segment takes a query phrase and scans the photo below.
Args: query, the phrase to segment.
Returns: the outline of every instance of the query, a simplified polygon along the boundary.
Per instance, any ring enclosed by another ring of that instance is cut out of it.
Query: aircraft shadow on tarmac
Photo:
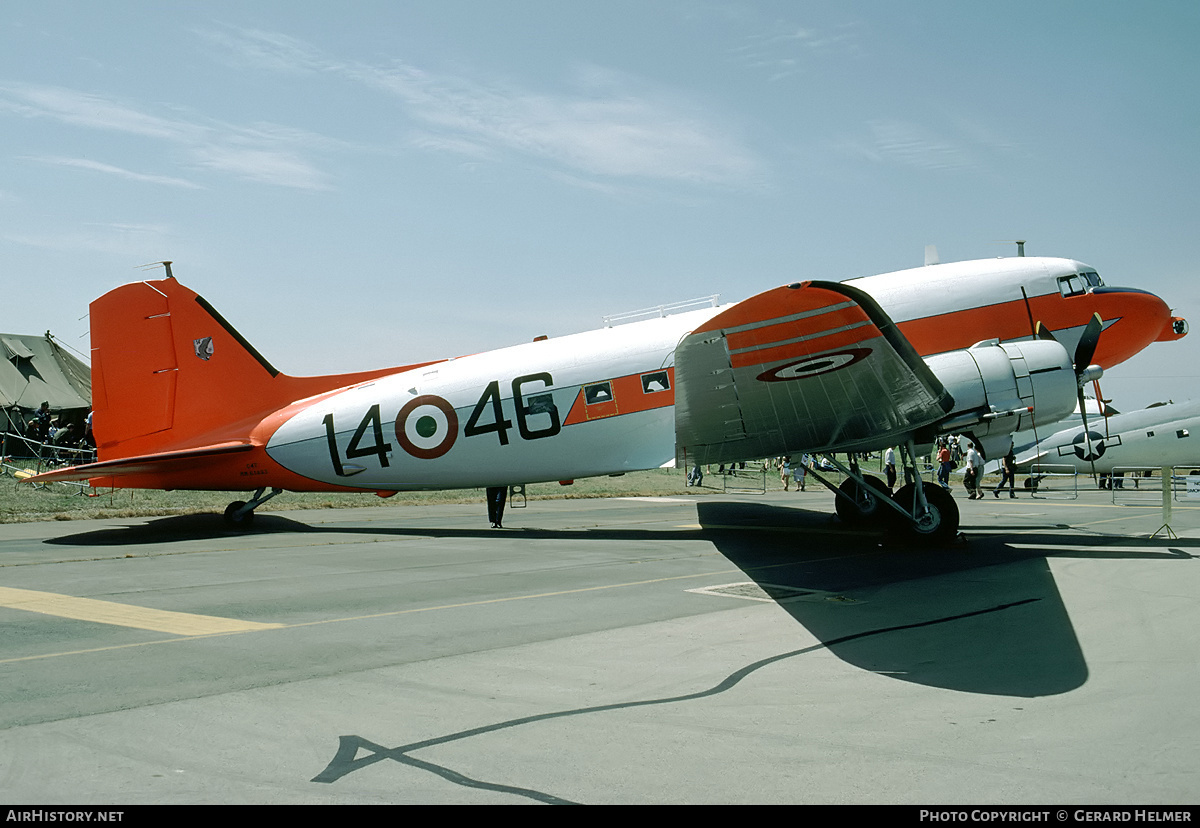
[[[514,529],[503,534],[528,539],[639,540],[695,538],[708,541],[755,584],[840,659],[859,668],[901,680],[964,692],[1025,697],[1061,694],[1081,686],[1088,677],[1087,665],[1046,557],[1140,557],[1165,560],[1193,559],[1187,548],[1200,550],[1200,541],[1189,539],[1088,538],[1095,551],[1054,550],[1065,542],[1062,534],[1029,535],[1027,525],[1021,526],[1023,548],[1012,547],[1003,527],[989,526],[987,533],[967,533],[969,541],[947,548],[927,549],[886,544],[883,535],[845,530],[828,513],[787,506],[705,499],[696,502],[700,529]],[[115,547],[245,535],[227,528],[220,516],[204,514],[171,517],[50,539],[48,543]],[[251,534],[363,532],[378,535],[487,538],[496,536],[496,530],[368,525],[312,526],[267,512],[257,516]],[[1121,548],[1103,551],[1105,543]]]
[[[1065,693],[1082,685],[1089,676],[1086,661],[1047,561],[1047,556],[1143,557],[1166,560],[1188,560],[1196,557],[1182,549],[1197,546],[1192,540],[1157,541],[1128,538],[1090,538],[1097,552],[1053,551],[1065,541],[1062,535],[1022,535],[1020,550],[993,529],[949,548],[931,549],[884,545],[881,536],[835,530],[827,514],[792,508],[740,502],[702,501],[697,504],[701,524],[709,531],[718,550],[745,573],[839,658],[865,670],[919,684],[981,694],[1032,697]],[[1121,546],[1119,551],[1102,551],[1105,543]],[[1129,546],[1144,547],[1144,551],[1130,552]]]
[[[111,527],[46,539],[47,544],[91,546],[122,546],[243,536],[249,534],[268,534],[310,532],[321,531],[320,527],[313,527],[292,519],[268,513],[256,515],[252,530],[231,529],[219,514],[199,513],[146,520],[117,527]]]

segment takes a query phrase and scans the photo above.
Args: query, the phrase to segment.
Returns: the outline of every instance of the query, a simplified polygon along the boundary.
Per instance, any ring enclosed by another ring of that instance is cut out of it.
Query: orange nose
[[[1107,323],[1099,342],[1093,361],[1107,369],[1132,357],[1152,342],[1181,338],[1186,332],[1186,322],[1180,319],[1183,331],[1176,333],[1169,308],[1161,298],[1149,292],[1125,288],[1101,288],[1092,292],[1091,298],[1095,308]]]

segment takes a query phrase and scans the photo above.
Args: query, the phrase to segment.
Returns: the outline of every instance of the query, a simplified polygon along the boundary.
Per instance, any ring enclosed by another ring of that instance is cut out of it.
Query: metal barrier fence
[[[1079,498],[1078,473],[1073,466],[1062,464],[1036,464],[1030,467],[1030,472],[1023,485],[1033,498],[1072,500]]]
[[[13,432],[0,432],[0,475],[7,474],[19,480],[53,469],[95,461],[95,449],[63,446],[41,442]],[[90,487],[84,482],[62,482],[58,484],[82,491]]]
[[[734,469],[730,468],[721,473],[724,493],[751,494],[765,494],[767,490],[767,472],[761,463],[754,463],[752,468]],[[753,484],[756,478],[760,481],[758,485]]]
[[[1163,501],[1163,467],[1129,466],[1116,466],[1111,475],[1103,476],[1102,483],[1108,482],[1102,487],[1111,489],[1112,502],[1117,505],[1154,505]],[[1172,501],[1200,504],[1200,471],[1192,466],[1168,467]]]

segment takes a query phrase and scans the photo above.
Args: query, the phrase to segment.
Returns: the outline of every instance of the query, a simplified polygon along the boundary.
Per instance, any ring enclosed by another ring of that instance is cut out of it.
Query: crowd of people
[[[968,493],[968,499],[984,499],[985,491],[982,482],[985,473],[983,457],[970,439],[952,435],[938,438],[931,455],[932,465],[936,472],[936,482],[947,490],[951,489],[950,477],[958,468],[963,467],[963,484]],[[785,455],[750,464],[756,474],[760,471],[777,474],[784,491],[791,491],[793,483],[797,492],[805,491],[809,473],[819,461],[812,455],[806,453],[796,457]],[[1017,498],[1015,489],[1016,461],[1014,451],[1011,447],[999,464],[1000,481],[990,491],[998,499],[1007,487],[1009,498]],[[881,463],[888,491],[894,491],[897,483],[896,453],[894,448],[887,448],[882,456]],[[690,468],[687,475],[687,486],[701,486],[705,473],[712,473],[712,468],[695,465]],[[715,472],[719,475],[736,474],[747,469],[747,462],[721,464]],[[870,453],[859,457],[859,461],[873,459]]]
[[[749,469],[746,461],[720,465],[715,473],[719,475],[736,475],[740,471],[752,471],[756,474],[761,473],[778,474],[785,491],[790,491],[794,482],[797,491],[806,491],[808,473],[815,461],[810,454],[802,454],[796,461],[789,455],[754,462],[750,464],[753,468]],[[701,486],[706,473],[713,473],[710,465],[706,467],[695,465],[688,470],[686,486]]]
[[[85,418],[79,420],[79,412],[72,412],[73,417],[64,412],[55,413],[48,402],[44,400],[32,416],[26,417],[22,410],[16,407],[7,411],[8,428],[3,435],[5,455],[35,457],[43,459],[60,459],[69,457],[73,461],[82,453],[94,451],[95,443],[92,431],[92,411],[88,410]]]
[[[984,475],[984,461],[972,442],[968,439],[952,436],[939,438],[934,450],[934,458],[937,471],[937,482],[946,489],[950,490],[950,474],[961,465],[964,465],[963,481],[968,493],[968,499],[983,499],[985,495],[982,485],[982,479]],[[1011,446],[1000,462],[1001,481],[991,491],[997,499],[1007,485],[1009,498],[1016,498],[1015,487],[1016,462],[1014,450]]]

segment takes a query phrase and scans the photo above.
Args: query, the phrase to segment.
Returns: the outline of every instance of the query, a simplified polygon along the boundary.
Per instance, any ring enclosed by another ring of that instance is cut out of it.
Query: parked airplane
[[[489,487],[489,498],[514,484],[579,478],[683,464],[736,461],[784,454],[858,452],[899,445],[908,483],[891,499],[850,460],[835,503],[847,519],[895,515],[895,526],[936,542],[956,535],[958,507],[938,486],[923,486],[915,472],[916,445],[951,431],[971,434],[985,452],[1008,443],[1012,431],[1059,420],[1074,407],[1079,377],[1088,363],[1113,366],[1154,341],[1177,339],[1187,330],[1159,298],[1143,291],[1105,287],[1094,269],[1072,259],[1012,258],[936,265],[840,283],[808,281],[772,289],[741,302],[429,363],[336,376],[296,377],[281,374],[202,298],[172,278],[128,284],[99,297],[90,307],[97,463],[39,474],[36,481],[89,479],[94,486],[256,491],[250,501],[229,504],[227,521],[246,524],[257,506],[283,491],[370,491],[386,497],[399,490]],[[1034,338],[1035,319],[1054,332],[1059,341]]]
[[[1180,404],[1166,403],[1135,411],[1108,417],[1089,417],[1087,429],[1080,423],[1043,438],[1034,447],[1017,455],[1018,470],[1026,473],[1037,470],[1052,471],[1068,467],[1079,473],[1108,475],[1119,469],[1127,470],[1181,466],[1200,469],[1200,401]]]

